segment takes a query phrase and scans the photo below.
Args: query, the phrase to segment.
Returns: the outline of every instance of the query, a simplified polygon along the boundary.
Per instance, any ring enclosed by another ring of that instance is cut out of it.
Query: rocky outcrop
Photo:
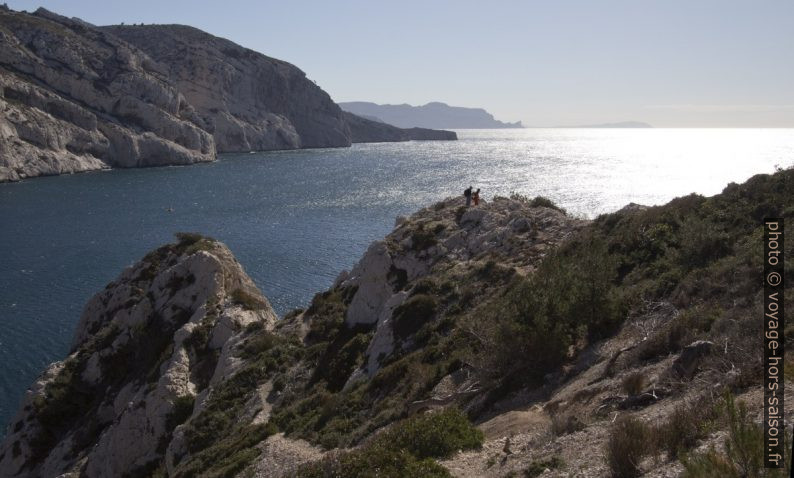
[[[399,219],[395,230],[383,240],[374,242],[352,270],[342,275],[334,287],[344,290],[354,290],[346,310],[345,323],[350,328],[363,325],[373,326],[373,337],[365,354],[365,359],[359,372],[354,372],[354,376],[373,376],[385,361],[407,341],[394,330],[397,309],[411,296],[412,286],[423,279],[435,279],[451,267],[464,264],[479,264],[498,259],[501,267],[512,267],[524,272],[530,271],[544,256],[550,244],[558,244],[585,224],[555,209],[532,206],[529,202],[501,197],[477,207],[466,208],[463,198],[449,199],[420,211],[409,218]]]
[[[414,140],[457,140],[457,135],[454,131],[437,130],[422,128],[400,128],[381,122],[358,116],[348,112],[344,112],[344,117],[349,127],[351,135],[351,139],[353,143],[387,142],[396,142]]]
[[[213,133],[218,152],[247,152],[253,150],[267,150],[350,146],[350,135],[341,110],[323,90],[305,76],[304,72],[289,63],[266,56],[192,27],[181,25],[158,25],[122,26],[103,27],[103,31],[111,33],[143,50],[156,61],[161,63],[191,104],[195,107],[207,129]]]
[[[671,370],[676,377],[687,380],[692,379],[697,372],[698,368],[705,357],[711,353],[714,345],[711,341],[703,340],[698,340],[685,347],[672,363]]]
[[[450,106],[440,102],[433,102],[419,106],[414,106],[406,104],[395,105],[385,104],[381,105],[369,102],[344,102],[339,104],[342,109],[357,115],[374,117],[389,124],[402,128],[437,128],[456,129],[479,128],[483,129],[498,128],[523,128],[521,122],[509,123],[496,120],[492,115],[482,108],[471,108]]]
[[[0,13],[0,148],[0,182],[34,176],[94,170],[110,167],[134,167],[173,164],[188,164],[213,160],[215,156],[214,140],[200,125],[194,110],[158,66],[144,53],[122,41],[83,22],[64,18],[42,9],[30,14],[2,9]]]
[[[173,462],[185,462],[189,450],[184,449],[183,424],[206,408],[216,392],[243,362],[238,356],[238,349],[250,330],[271,330],[277,316],[224,245],[209,239],[185,234],[179,243],[157,249],[129,268],[87,303],[75,335],[71,352],[65,360],[51,365],[30,389],[0,448],[0,476],[58,476],[64,473],[90,477],[126,476],[162,468],[167,453]]]

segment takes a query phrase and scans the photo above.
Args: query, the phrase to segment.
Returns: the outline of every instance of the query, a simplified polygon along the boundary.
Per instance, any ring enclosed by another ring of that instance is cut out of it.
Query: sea
[[[619,209],[629,203],[656,205],[693,192],[704,195],[718,194],[727,184],[794,165],[794,129],[514,129],[506,130],[459,130],[459,141],[358,144],[345,148],[220,155],[217,162],[190,166],[118,170],[32,179],[0,186],[0,431],[11,421],[26,390],[47,364],[65,357],[84,304],[122,271],[155,247],[174,240],[175,231],[199,232],[225,242],[280,315],[308,304],[314,294],[329,287],[340,272],[353,266],[371,242],[390,232],[398,215],[407,215],[446,197],[460,195],[469,184],[479,189],[484,200],[514,192],[531,197],[544,195],[577,216],[590,218]]]

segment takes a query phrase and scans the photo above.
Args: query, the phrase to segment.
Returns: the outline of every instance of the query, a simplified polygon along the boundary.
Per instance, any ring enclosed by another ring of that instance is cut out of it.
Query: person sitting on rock
[[[470,206],[472,197],[472,186],[470,186],[466,189],[465,189],[463,194],[466,200],[466,207]]]
[[[474,206],[478,206],[479,205],[480,195],[480,189],[478,188],[472,195]]]

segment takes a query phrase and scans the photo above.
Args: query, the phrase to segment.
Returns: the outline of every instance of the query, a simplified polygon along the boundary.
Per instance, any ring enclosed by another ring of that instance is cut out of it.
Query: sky
[[[456,106],[483,107],[501,121],[521,121],[527,126],[579,125],[633,120],[647,122],[657,127],[794,127],[794,0],[563,0],[521,1],[415,0],[387,1],[229,0],[208,2],[201,0],[138,0],[134,2],[110,2],[106,0],[5,0],[12,9],[32,11],[41,6],[66,16],[75,16],[98,25],[125,23],[177,23],[191,25],[270,56],[294,63],[338,102],[351,101],[419,105],[438,100]]]

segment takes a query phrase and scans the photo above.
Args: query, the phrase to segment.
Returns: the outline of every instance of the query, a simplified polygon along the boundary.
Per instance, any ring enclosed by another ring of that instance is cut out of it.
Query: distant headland
[[[343,110],[371,120],[375,119],[402,128],[414,128],[480,129],[524,128],[520,121],[512,123],[504,122],[495,119],[492,114],[481,108],[472,108],[452,106],[439,102],[433,102],[420,106],[414,106],[407,104],[392,105],[358,101],[356,102],[342,102],[338,103]]]

